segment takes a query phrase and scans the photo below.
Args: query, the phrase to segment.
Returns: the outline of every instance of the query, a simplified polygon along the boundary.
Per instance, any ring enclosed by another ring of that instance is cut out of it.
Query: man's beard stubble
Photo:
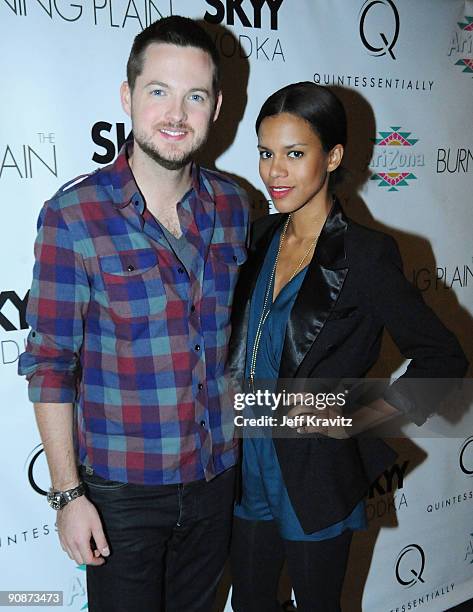
[[[172,153],[167,157],[163,156],[153,141],[140,133],[133,131],[133,136],[135,141],[139,146],[143,152],[155,162],[165,169],[173,171],[180,170],[190,163],[195,154],[202,148],[207,140],[210,129],[210,124],[206,132],[202,137],[200,141],[196,142],[193,148],[187,152],[175,152],[174,157]],[[184,127],[177,125],[169,125],[165,126],[160,126],[160,129],[179,129]],[[192,129],[186,126],[185,129],[193,133]]]

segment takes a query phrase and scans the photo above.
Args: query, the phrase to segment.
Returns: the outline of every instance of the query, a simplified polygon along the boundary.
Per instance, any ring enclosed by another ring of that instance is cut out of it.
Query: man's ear
[[[213,122],[214,122],[218,119],[218,115],[219,116],[223,98],[222,91],[219,91],[217,95],[217,96],[213,118]]]
[[[127,81],[124,81],[121,85],[120,89],[120,93],[121,103],[123,109],[128,116],[131,116],[131,93],[129,85]]]

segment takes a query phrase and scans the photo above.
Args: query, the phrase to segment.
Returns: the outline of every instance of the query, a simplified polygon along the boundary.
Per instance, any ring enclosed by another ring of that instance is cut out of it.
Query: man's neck
[[[137,184],[145,200],[147,208],[156,218],[167,226],[166,220],[177,217],[176,205],[189,189],[191,185],[191,163],[178,170],[170,170],[163,167],[153,160],[135,144],[133,152],[129,159],[129,164]]]

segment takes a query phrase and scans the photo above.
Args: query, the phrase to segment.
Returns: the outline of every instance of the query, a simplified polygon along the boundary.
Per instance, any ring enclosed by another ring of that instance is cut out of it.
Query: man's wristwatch
[[[85,488],[82,482],[77,486],[65,491],[60,491],[56,490],[51,487],[47,495],[47,500],[51,508],[58,510],[62,508],[67,504],[77,498],[85,494]]]

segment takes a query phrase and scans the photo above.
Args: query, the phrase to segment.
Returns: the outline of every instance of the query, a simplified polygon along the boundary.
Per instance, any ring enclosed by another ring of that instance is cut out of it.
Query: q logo
[[[47,483],[48,476],[48,472],[43,448],[42,444],[38,444],[31,452],[26,461],[25,466],[29,483],[35,492],[46,497],[47,493],[47,485],[44,489],[40,484],[43,480]]]
[[[364,5],[360,13],[359,31],[361,40],[366,49],[375,56],[385,56],[388,52],[392,59],[396,59],[393,49],[398,39],[400,27],[400,21],[397,9],[392,0],[367,0]],[[389,14],[390,23],[387,28],[387,24],[386,9]],[[377,5],[382,5],[385,10],[378,10]]]
[[[465,474],[469,476],[473,476],[473,435],[464,441],[460,449],[459,454],[459,463],[461,471]]]
[[[397,581],[402,585],[406,587],[411,587],[419,581],[424,583],[422,576],[425,565],[425,554],[422,548],[416,544],[412,544],[407,546],[400,552],[396,562],[395,572]]]

